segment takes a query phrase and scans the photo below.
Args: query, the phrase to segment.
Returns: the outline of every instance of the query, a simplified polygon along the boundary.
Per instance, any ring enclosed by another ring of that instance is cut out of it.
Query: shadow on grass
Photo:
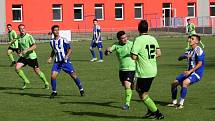
[[[70,115],[84,116],[93,116],[98,117],[109,118],[114,119],[112,118],[117,118],[132,119],[141,119],[141,117],[133,116],[121,116],[113,114],[102,113],[98,112],[80,112],[66,111],[62,111],[65,113],[72,114]]]
[[[4,93],[18,95],[23,96],[27,96],[25,95],[32,97],[38,97],[45,98],[49,98],[49,95],[45,94],[36,94],[32,93],[20,92],[4,92]]]
[[[209,110],[215,110],[215,107],[211,108],[206,108]]]
[[[82,104],[89,105],[94,105],[108,107],[116,108],[120,109],[122,107],[116,106],[111,105],[111,103],[116,103],[114,102],[60,102],[60,104],[80,104],[84,105]]]
[[[169,104],[171,102],[158,101],[154,101],[154,103],[158,105],[165,106]],[[133,100],[132,98],[132,101],[140,102],[144,102],[143,101],[139,100]]]
[[[74,62],[72,61],[76,61],[81,62],[79,61],[86,62],[90,62],[90,58],[89,60],[85,59],[75,59],[70,61]]]
[[[0,90],[21,90],[21,88],[13,87],[0,87]]]

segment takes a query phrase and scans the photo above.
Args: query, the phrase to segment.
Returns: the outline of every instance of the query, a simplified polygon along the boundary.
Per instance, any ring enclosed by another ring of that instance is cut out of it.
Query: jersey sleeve
[[[71,45],[70,40],[69,42],[66,38],[62,38],[64,39],[64,44],[66,48],[66,49],[70,49],[71,47]]]
[[[137,55],[138,55],[138,54],[142,48],[141,43],[138,43],[140,42],[136,39],[133,44],[131,51],[132,54]]]
[[[30,45],[32,45],[36,43],[35,40],[31,34],[29,37],[29,41]]]
[[[113,52],[116,50],[116,43],[115,43],[110,47],[110,51]]]
[[[156,49],[160,49],[160,47],[156,39],[154,37],[155,43],[155,47]]]
[[[99,25],[97,28],[97,32],[100,33],[101,31],[101,27]]]
[[[203,50],[199,47],[198,47],[195,52],[197,57],[197,60],[200,61],[204,61],[204,54]]]
[[[17,39],[17,35],[15,31],[13,31],[13,39]]]

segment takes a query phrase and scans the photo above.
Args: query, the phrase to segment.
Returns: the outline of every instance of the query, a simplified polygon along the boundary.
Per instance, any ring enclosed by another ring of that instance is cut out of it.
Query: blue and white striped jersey
[[[201,47],[197,46],[194,50],[190,49],[192,50],[188,50],[187,54],[191,56],[191,57],[188,58],[188,70],[190,70],[194,68],[200,60],[202,62],[202,66],[195,71],[194,74],[197,75],[198,78],[201,78],[203,76],[205,63],[205,53]]]
[[[57,40],[54,39],[54,38],[50,40],[50,45],[53,50],[54,50],[55,56],[55,62],[62,62],[66,61],[65,58],[65,57],[67,54],[68,49],[72,48],[70,46],[70,42],[65,38],[61,37]]]
[[[93,28],[93,41],[96,42],[98,40],[98,42],[102,42],[101,35],[101,29],[99,25],[95,26]],[[100,37],[99,35],[100,32]],[[98,38],[98,37],[99,37],[100,38]]]

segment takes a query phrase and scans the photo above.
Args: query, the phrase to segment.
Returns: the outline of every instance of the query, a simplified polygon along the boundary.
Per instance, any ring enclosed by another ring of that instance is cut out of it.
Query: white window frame
[[[135,3],[134,5],[134,15],[135,19],[143,19],[143,4],[141,3]],[[136,15],[136,11],[135,10],[137,9],[141,9],[141,17],[140,18],[136,18],[135,15]],[[136,6],[135,4],[140,4],[142,6]]]
[[[95,17],[97,20],[104,20],[104,4],[95,4],[95,5],[102,5],[101,7],[96,7],[96,6],[94,8],[95,10],[96,11],[96,9],[101,9],[102,10],[102,18],[101,19],[96,18],[96,14],[95,14]],[[95,12],[96,13],[96,12]]]
[[[12,7],[12,17],[13,17],[13,10],[20,10],[21,11],[20,13],[21,13],[21,20],[13,20],[13,22],[22,22],[23,21],[23,12],[22,12],[22,9],[23,8],[22,5],[20,5],[21,6],[21,8],[14,8]],[[13,5],[12,5],[13,6]]]
[[[124,4],[122,3],[116,3],[115,6],[115,20],[124,20]],[[122,18],[116,18],[116,9],[122,9]],[[116,7],[116,4],[121,4],[123,6],[119,7]]]
[[[211,3],[213,3],[212,1],[210,4],[210,9],[213,8],[215,9],[215,5],[211,5]],[[211,11],[210,13],[210,17],[211,17],[215,18],[215,16],[211,16]]]
[[[194,5],[187,5],[187,10],[189,13],[188,8],[193,8],[194,12],[193,10],[194,13],[194,16],[188,16],[188,12],[187,15],[187,17],[191,18],[195,18],[196,16],[196,6],[195,8],[196,3],[193,2],[192,4]],[[189,4],[189,3],[188,2],[188,4]]]
[[[52,21],[62,21],[62,4],[52,4],[52,11],[55,10],[60,10],[60,19],[54,19],[54,12],[53,15]],[[53,5],[59,5],[61,7],[53,7]]]
[[[83,4],[74,4],[74,10],[77,9],[81,9],[81,15],[82,13],[81,18],[82,19],[75,19],[75,12],[74,15],[74,21],[83,21],[84,19],[83,6]],[[81,5],[81,7],[75,7],[75,5]]]

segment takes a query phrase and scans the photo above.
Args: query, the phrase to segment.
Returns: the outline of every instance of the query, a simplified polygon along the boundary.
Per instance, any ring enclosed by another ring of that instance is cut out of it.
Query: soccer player
[[[48,60],[48,63],[51,63],[55,55],[55,57],[54,64],[53,64],[51,76],[51,80],[52,92],[50,98],[55,98],[53,97],[57,96],[56,83],[57,77],[61,70],[61,69],[70,75],[71,77],[75,82],[79,89],[81,96],[84,96],[84,90],[79,77],[77,75],[74,69],[70,59],[70,54],[71,56],[72,50],[70,44],[70,43],[66,38],[60,37],[59,32],[59,26],[57,25],[53,25],[51,29],[54,36],[54,38],[50,40],[50,45],[52,49],[50,56]]]
[[[187,19],[187,24],[188,22],[187,26],[187,30],[188,36],[193,36],[191,35],[196,34],[195,28],[196,28],[194,24],[190,22],[192,21],[189,19]],[[186,50],[187,50],[191,49],[189,48],[190,46],[188,41],[187,44]],[[200,43],[202,46],[202,48],[204,48],[204,44],[200,41]]]
[[[12,52],[16,52],[18,55],[18,45],[17,36],[16,32],[12,29],[12,25],[11,24],[7,24],[8,34],[8,44],[10,44],[10,46],[8,48],[7,54],[9,58],[12,62],[10,66],[12,67],[12,66],[16,64],[16,62],[13,56]]]
[[[105,55],[109,55],[111,53],[115,51],[118,58],[120,64],[119,67],[119,77],[121,82],[125,89],[125,93],[124,104],[122,108],[124,110],[129,110],[131,98],[132,96],[132,87],[134,82],[135,68],[135,61],[131,59],[130,51],[132,47],[133,43],[127,39],[126,33],[123,31],[119,31],[117,34],[118,42],[116,42],[110,47],[106,49],[105,54]]]
[[[33,68],[36,74],[41,78],[45,85],[45,89],[49,89],[49,84],[46,79],[45,74],[40,70],[39,65],[37,59],[37,55],[35,51],[36,47],[35,38],[34,40],[33,36],[27,33],[26,33],[25,29],[25,25],[21,24],[18,27],[20,34],[18,37],[19,48],[21,52],[20,53],[20,57],[17,62],[16,65],[16,71],[19,76],[24,80],[24,84],[22,88],[23,89],[25,89],[30,82],[28,78],[25,75],[22,69],[23,67],[27,65]]]
[[[97,47],[99,51],[100,60],[96,61],[99,62],[103,62],[103,56],[102,47],[103,49],[101,34],[101,29],[99,25],[98,26],[98,21],[99,20],[95,19],[93,21],[94,26],[93,29],[93,36],[90,46],[90,51],[92,55],[93,58],[89,61],[92,61],[93,62],[97,60],[96,55],[94,51],[94,48]]]
[[[161,51],[158,44],[157,40],[153,37],[147,34],[148,30],[148,22],[145,20],[141,20],[138,26],[138,30],[140,34],[140,36],[136,38],[135,39],[133,46],[131,50],[131,56],[134,61],[135,59],[136,65],[136,76],[137,78],[136,89],[138,93],[141,100],[143,100],[144,103],[148,110],[148,111],[144,117],[144,118],[163,119],[164,117],[160,111],[159,111],[154,102],[149,96],[149,93],[148,93],[152,83],[157,74],[157,67],[156,58],[160,56],[161,56]]]
[[[193,36],[192,34],[190,41],[189,39],[189,44],[191,47],[191,49],[189,50],[177,60],[181,60],[186,59],[188,60],[188,69],[181,74],[176,77],[176,78],[171,85],[172,100],[172,104],[168,104],[168,106],[176,106],[177,109],[180,109],[184,107],[184,102],[187,92],[187,88],[191,85],[201,80],[204,72],[205,60],[205,53],[202,48],[197,45],[201,42],[200,37],[200,36],[194,34]],[[177,86],[181,85],[179,86],[181,86],[180,100],[178,106],[177,103]]]

